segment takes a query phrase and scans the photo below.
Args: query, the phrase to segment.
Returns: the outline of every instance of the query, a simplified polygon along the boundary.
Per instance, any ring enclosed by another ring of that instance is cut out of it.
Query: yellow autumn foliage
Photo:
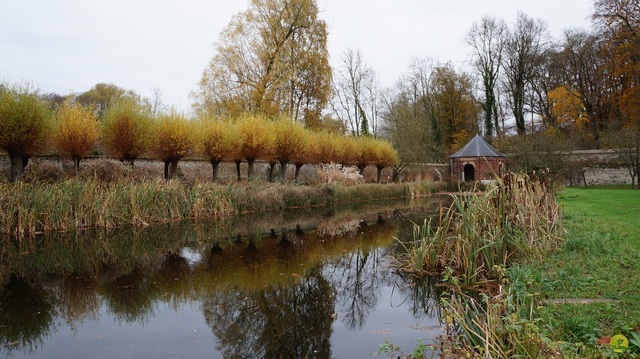
[[[393,166],[398,163],[398,156],[396,151],[393,147],[388,141],[380,139],[376,139],[376,149],[372,163],[379,168],[383,168]]]
[[[580,95],[574,90],[569,89],[565,86],[559,86],[548,93],[548,100],[551,105],[551,114],[556,118],[555,127],[561,129],[569,129],[573,128],[578,129],[585,129],[588,127],[589,123],[583,103],[580,99]]]
[[[242,155],[247,161],[253,161],[257,159],[263,159],[265,155],[271,152],[275,145],[275,138],[274,134],[270,129],[267,118],[260,115],[251,115],[247,114],[240,117],[236,123],[238,134],[241,140],[240,146]]]
[[[182,114],[172,110],[170,112],[159,116],[158,120],[154,121],[153,132],[152,151],[155,156],[164,161],[177,161],[193,153],[195,146],[194,124]]]
[[[45,147],[48,133],[51,123],[51,114],[46,104],[39,95],[38,91],[27,85],[8,85],[0,84],[0,131],[0,148],[8,152],[11,164],[9,179],[13,181],[17,180],[22,173],[24,157],[34,155]]]
[[[355,137],[337,136],[336,139],[336,145],[341,151],[339,159],[337,162],[341,163],[346,166],[357,165],[360,163],[361,154],[361,150],[359,142],[357,141]]]
[[[298,154],[304,152],[305,149],[309,147],[309,139],[308,132],[304,127],[297,123],[284,118],[281,118],[273,122],[272,128],[275,135],[275,145],[274,152],[276,160],[282,163],[288,163]]]
[[[343,149],[342,149],[340,141],[341,136],[323,132],[311,134],[311,153],[309,157],[309,163],[322,164],[337,163],[341,161]]]
[[[73,159],[75,165],[76,175],[79,168],[79,163],[80,159],[85,158],[97,144],[99,137],[98,123],[96,113],[93,108],[83,106],[76,102],[66,101],[54,111],[54,127],[51,138],[53,145],[58,152]]]
[[[248,161],[248,177],[251,178],[253,174],[253,164],[256,159],[266,159],[272,154],[275,147],[275,137],[268,119],[264,115],[246,114],[237,119],[236,126],[240,140],[240,153],[244,159]]]
[[[101,128],[100,126],[102,142],[110,155],[115,158],[122,161],[127,161],[133,165],[135,159],[147,151],[150,144],[152,125],[149,111],[132,99],[124,98],[110,106],[104,116]]]
[[[228,121],[212,118],[208,118],[198,122],[197,129],[197,148],[199,153],[211,162],[219,162],[229,160],[234,160],[241,155],[238,154],[241,147],[241,143],[235,126]]]

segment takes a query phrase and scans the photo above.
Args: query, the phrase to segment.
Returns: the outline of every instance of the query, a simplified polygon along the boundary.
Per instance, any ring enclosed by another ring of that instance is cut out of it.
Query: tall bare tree
[[[537,74],[539,68],[543,63],[545,53],[549,44],[547,26],[542,20],[535,20],[523,13],[518,13],[514,28],[509,31],[503,62],[505,72],[504,85],[508,92],[510,105],[515,121],[518,134],[526,134],[525,113],[525,107],[528,100],[531,105],[533,97],[532,88],[533,81]],[[527,109],[532,114],[532,108]]]
[[[479,23],[473,23],[464,40],[473,48],[473,62],[482,79],[484,94],[484,101],[482,105],[484,112],[484,127],[485,137],[490,139],[493,135],[494,131],[500,135],[498,117],[498,102],[496,92],[496,88],[498,85],[498,78],[501,68],[503,53],[507,38],[507,28],[503,20],[488,16],[484,16]]]
[[[357,136],[370,134],[370,123],[377,124],[378,110],[377,106],[378,92],[376,79],[374,70],[367,65],[363,58],[362,54],[359,50],[347,49],[341,58],[341,66],[337,73],[334,85],[334,90],[336,94],[336,98],[333,106],[335,114],[351,131],[353,135]]]

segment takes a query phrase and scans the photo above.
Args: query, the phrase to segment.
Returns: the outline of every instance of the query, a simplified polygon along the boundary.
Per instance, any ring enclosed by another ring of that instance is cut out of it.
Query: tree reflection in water
[[[381,304],[380,299],[390,287],[394,288],[393,302],[410,303],[414,317],[434,313],[435,300],[427,298],[437,296],[432,285],[423,286],[395,275],[385,266],[399,228],[393,221],[375,224],[377,211],[370,225],[360,225],[360,217],[345,215],[338,220],[322,218],[308,221],[320,223],[324,231],[319,234],[305,226],[292,226],[274,233],[233,228],[224,229],[208,224],[180,224],[134,231],[106,232],[50,237],[46,240],[0,241],[0,353],[35,352],[66,324],[74,338],[84,322],[99,322],[100,326],[108,326],[110,322],[139,331],[141,340],[147,331],[142,327],[155,325],[167,310],[179,311],[191,303],[214,335],[215,347],[224,358],[328,358],[332,356],[332,338],[346,330],[360,332]],[[271,225],[278,228],[279,223],[265,222],[264,227]]]
[[[379,256],[377,250],[358,250],[350,253],[326,265],[325,273],[336,288],[338,311],[345,325],[350,329],[359,329],[363,326],[370,311],[376,307],[380,293],[380,287],[387,272],[376,271]]]
[[[295,285],[290,286],[282,285],[268,286],[261,290],[249,293],[237,290],[230,290],[215,293],[203,301],[204,318],[218,340],[216,347],[225,358],[329,358],[331,353],[330,341],[333,319],[334,297],[332,288],[322,275],[319,266],[308,275],[297,280]]]
[[[21,350],[28,353],[35,351],[44,343],[44,338],[55,330],[54,319],[56,317],[55,298],[50,291],[32,286],[23,280],[12,277],[7,285],[0,289],[0,344],[0,353],[4,351],[10,352],[14,350]]]

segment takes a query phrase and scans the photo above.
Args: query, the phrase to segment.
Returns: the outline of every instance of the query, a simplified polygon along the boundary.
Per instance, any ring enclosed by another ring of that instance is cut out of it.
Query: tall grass
[[[147,180],[134,181],[127,178],[104,181],[96,176],[82,179],[75,178],[53,183],[42,181],[11,183],[0,183],[0,235],[28,236],[43,232],[62,231],[72,231],[91,228],[143,227],[155,223],[191,219],[215,219],[228,218],[236,214],[295,208],[317,207],[350,202],[358,202],[388,198],[401,198],[408,192],[406,184],[373,185],[367,184],[348,186],[336,184],[317,186],[302,186],[264,183],[259,181],[228,185],[209,183],[187,184],[181,181]]]
[[[528,299],[528,310],[522,316],[520,305],[513,302],[520,302],[520,297],[525,293],[513,293],[510,287],[506,292],[501,292],[494,296],[481,295],[481,299],[456,291],[449,297],[442,300],[449,320],[448,326],[450,345],[445,347],[449,355],[453,357],[474,357],[507,359],[512,358],[558,358],[562,356],[557,346],[546,339],[541,333],[539,321],[534,314],[534,301]],[[463,334],[462,338],[454,334]]]
[[[443,271],[445,280],[450,286],[451,294],[442,297],[442,307],[448,320],[446,342],[442,349],[453,357],[514,358],[538,358],[559,357],[559,351],[544,338],[538,325],[536,300],[528,291],[524,270],[511,266],[519,260],[540,257],[559,246],[564,231],[560,219],[560,215],[553,191],[546,182],[532,179],[525,175],[509,173],[481,192],[474,190],[453,196],[453,204],[442,211],[436,223],[428,220],[421,226],[414,227],[413,243],[405,244],[406,252],[401,258],[402,269],[419,274],[432,271]],[[482,284],[491,280],[492,286],[483,286],[483,294],[470,295],[461,286]]]
[[[455,271],[464,284],[470,284],[489,279],[494,279],[499,275],[498,271],[519,258],[540,256],[558,245],[563,231],[558,208],[554,195],[548,185],[544,182],[530,180],[526,175],[507,174],[481,193],[474,191],[453,195],[453,203],[449,208],[444,210],[435,226],[428,222],[421,226],[416,226],[414,233],[414,242],[409,251],[400,258],[404,270],[417,273],[443,270],[448,267]]]
[[[189,218],[224,217],[233,214],[235,210],[225,192],[223,187],[208,185],[185,186],[177,182],[156,181],[135,183],[130,181],[118,181],[109,185],[96,180],[83,180],[71,179],[54,184],[39,182],[32,183],[0,184],[0,233],[12,235],[29,235],[49,231],[67,231],[88,228],[110,228],[128,226],[145,226],[151,223]]]

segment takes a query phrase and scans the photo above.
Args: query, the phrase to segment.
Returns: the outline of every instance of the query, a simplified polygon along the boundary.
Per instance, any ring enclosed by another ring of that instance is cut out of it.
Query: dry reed
[[[406,185],[396,184],[382,185],[364,184],[346,187],[338,184],[318,186],[300,186],[263,183],[259,181],[230,185],[221,185],[209,182],[189,184],[180,181],[150,180],[132,180],[127,178],[105,181],[97,176],[84,178],[73,178],[54,183],[40,181],[11,183],[0,183],[0,235],[29,236],[44,232],[74,231],[79,229],[98,228],[144,227],[154,223],[193,219],[212,219],[227,218],[235,214],[276,210],[325,206],[339,203],[364,201],[386,198],[401,198],[406,192]]]
[[[439,271],[450,268],[459,274],[464,283],[471,284],[484,280],[497,278],[496,268],[503,268],[517,259],[532,256],[539,256],[558,245],[562,231],[559,211],[552,191],[545,182],[530,180],[528,176],[509,173],[481,194],[473,191],[453,196],[453,204],[443,211],[435,228],[429,221],[422,226],[416,226],[413,244],[406,254],[400,257],[404,270],[417,273]]]

